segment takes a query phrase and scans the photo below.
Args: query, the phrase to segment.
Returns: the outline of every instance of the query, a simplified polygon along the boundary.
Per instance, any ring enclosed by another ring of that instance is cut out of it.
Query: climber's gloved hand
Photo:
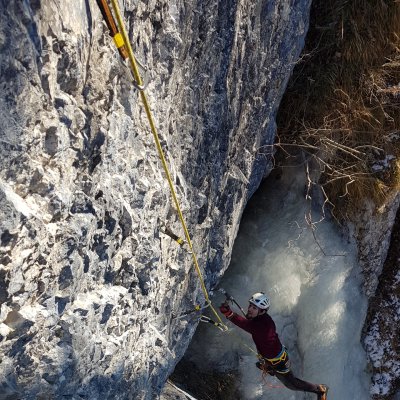
[[[230,319],[233,315],[233,313],[232,311],[227,303],[223,303],[219,308],[222,314],[224,314],[226,318]]]

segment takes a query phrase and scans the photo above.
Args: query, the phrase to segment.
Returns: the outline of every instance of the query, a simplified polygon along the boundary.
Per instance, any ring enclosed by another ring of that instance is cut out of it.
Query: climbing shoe
[[[323,384],[319,385],[318,386],[318,400],[327,400],[327,394],[329,387]]]

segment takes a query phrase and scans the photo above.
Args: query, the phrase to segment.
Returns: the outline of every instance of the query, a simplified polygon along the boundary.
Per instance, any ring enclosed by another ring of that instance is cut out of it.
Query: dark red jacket
[[[274,322],[270,316],[266,313],[258,316],[253,319],[247,319],[233,312],[233,315],[230,319],[234,324],[251,334],[258,352],[265,358],[272,359],[278,356],[282,349],[282,345],[276,332],[276,327]]]

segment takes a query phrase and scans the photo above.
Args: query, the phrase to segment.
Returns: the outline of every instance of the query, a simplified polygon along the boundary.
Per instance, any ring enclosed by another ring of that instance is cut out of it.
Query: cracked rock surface
[[[183,234],[137,92],[132,89],[126,67],[121,63],[94,0],[60,1],[12,0],[1,1],[0,48],[0,239],[0,399],[150,399],[157,396],[173,368],[183,354],[196,327],[196,320],[172,318],[205,300],[190,255],[159,230],[164,221],[179,235]],[[270,149],[275,133],[275,115],[289,76],[301,50],[307,28],[310,0],[212,1],[125,0],[124,15],[136,56],[149,67],[147,92],[171,173],[208,289],[212,288],[226,269],[245,203],[270,168]]]

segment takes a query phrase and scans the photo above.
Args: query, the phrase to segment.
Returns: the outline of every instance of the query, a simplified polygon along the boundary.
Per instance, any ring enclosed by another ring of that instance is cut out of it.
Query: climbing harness
[[[271,366],[274,371],[279,374],[284,375],[290,372],[290,368],[291,364],[287,351],[287,349],[283,346],[281,351],[278,356],[272,359],[264,358],[265,362],[267,366]]]
[[[287,351],[285,347],[282,347],[282,349],[278,356],[274,358],[270,359],[266,358],[265,359],[274,366],[278,365],[280,362],[284,362],[287,360],[288,356],[288,355]]]
[[[111,0],[111,2],[117,24],[117,29],[115,26],[115,21],[111,11],[107,5],[106,0],[99,0],[97,1],[103,16],[105,18],[111,34],[118,49],[125,48],[128,56],[129,64],[134,80],[134,86],[139,92],[154,140],[160,160],[162,164],[166,178],[168,182],[175,207],[179,217],[184,233],[185,238],[191,254],[197,273],[199,277],[200,283],[206,302],[216,317],[219,324],[226,330],[228,329],[221,319],[211,302],[197,258],[195,254],[189,232],[184,219],[171,176],[159,138],[155,123],[147,97],[144,91],[145,85],[139,72],[139,65],[134,55],[117,0]],[[114,21],[113,25],[110,21]]]

